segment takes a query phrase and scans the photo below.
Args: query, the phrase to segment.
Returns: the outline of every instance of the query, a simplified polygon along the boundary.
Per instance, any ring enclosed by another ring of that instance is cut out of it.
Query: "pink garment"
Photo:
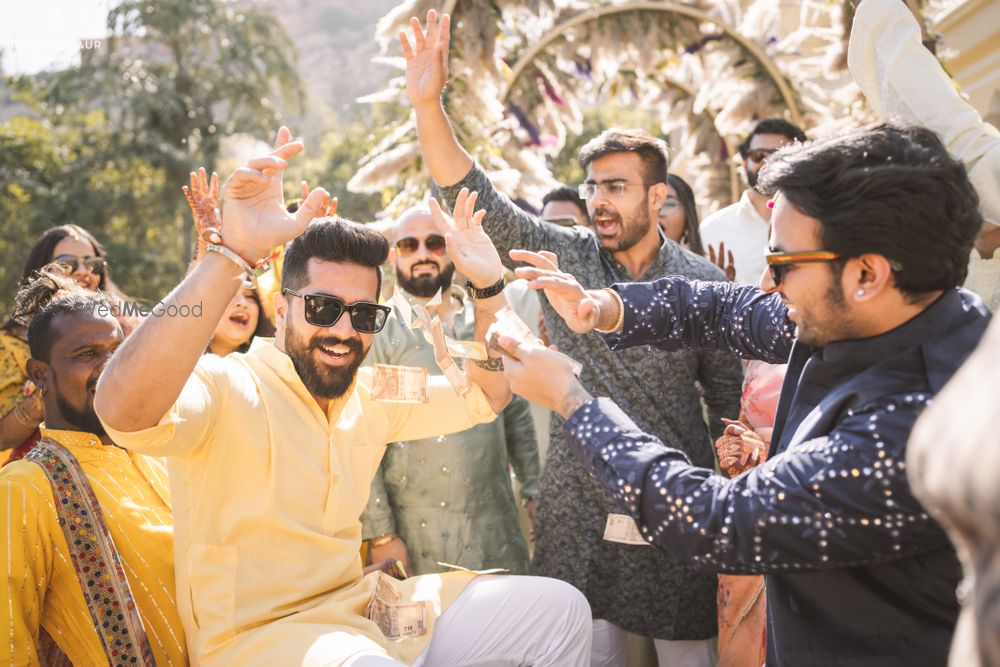
[[[759,575],[747,576],[720,575],[718,593],[719,656],[718,667],[759,667],[766,660],[766,600],[763,577]],[[740,422],[757,434],[766,445],[770,442],[780,393],[786,369],[786,365],[774,365],[755,360],[746,363]],[[716,446],[721,455],[723,448],[741,439],[737,436],[722,436]],[[761,460],[766,458],[766,446]]]
[[[776,411],[787,366],[770,364],[756,360],[746,362],[744,386],[741,402],[742,411],[745,416],[743,422],[768,441],[774,425]],[[767,435],[761,432],[765,428]]]

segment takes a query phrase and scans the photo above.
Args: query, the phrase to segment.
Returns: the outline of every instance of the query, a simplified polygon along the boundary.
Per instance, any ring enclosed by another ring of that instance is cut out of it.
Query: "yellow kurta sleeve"
[[[21,399],[23,386],[27,379],[26,364],[29,354],[27,344],[14,336],[5,332],[0,332],[0,416],[6,415],[17,403]]]
[[[101,420],[108,434],[118,446],[147,455],[158,457],[193,453],[210,438],[219,418],[221,398],[229,384],[228,374],[234,371],[223,360],[215,355],[205,355],[199,361],[175,403],[155,426],[132,432],[124,432],[112,428]]]
[[[485,395],[477,385],[470,383],[472,391],[464,398],[458,395],[444,376],[429,376],[427,380],[428,403],[419,404],[386,404],[391,421],[389,441],[406,441],[458,432],[476,425],[493,421],[496,417]],[[369,373],[371,369],[361,369]]]
[[[896,1],[868,1],[860,4],[854,19],[848,54],[849,70],[875,113],[884,118],[895,118],[927,127],[940,135],[951,153],[963,162],[980,197],[984,216],[995,224],[1000,224],[1000,131],[983,121],[979,113],[960,96],[954,84],[931,53],[922,45],[919,25],[904,2]]]
[[[0,665],[39,666],[37,647],[44,598],[51,578],[53,551],[52,531],[60,531],[52,504],[51,491],[43,472],[34,465],[25,463],[8,466],[0,475],[0,510],[5,532],[0,549],[2,560],[0,564],[6,576],[6,601],[0,605],[0,626],[6,635],[0,643]]]

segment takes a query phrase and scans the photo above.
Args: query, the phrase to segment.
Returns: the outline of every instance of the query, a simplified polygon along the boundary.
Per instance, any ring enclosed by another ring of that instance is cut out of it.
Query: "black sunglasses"
[[[86,270],[95,275],[99,275],[104,272],[107,264],[104,258],[96,256],[79,257],[72,255],[61,255],[53,259],[54,263],[66,269],[70,274],[77,270],[81,263]]]
[[[338,297],[320,294],[303,294],[285,287],[281,293],[297,296],[303,299],[305,310],[305,318],[308,323],[320,327],[331,327],[337,322],[345,311],[349,313],[350,320],[353,327],[357,332],[373,334],[382,330],[391,311],[389,307],[370,302],[361,301],[348,305]]]
[[[439,234],[430,234],[422,241],[427,250],[438,255],[442,255],[445,253],[446,245],[445,237]],[[412,237],[406,237],[396,241],[396,247],[400,256],[405,257],[410,255],[417,251],[421,242],[419,239]]]

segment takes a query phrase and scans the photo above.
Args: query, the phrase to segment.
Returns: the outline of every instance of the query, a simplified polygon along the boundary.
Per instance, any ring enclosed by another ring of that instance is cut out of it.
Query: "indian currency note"
[[[397,287],[391,299],[391,303],[396,309],[404,326],[409,327],[413,319],[413,313],[411,305],[404,295],[403,290]]]
[[[424,403],[428,402],[427,391],[427,369],[419,367],[398,366],[382,364],[373,364],[372,393],[374,400],[385,402],[406,403]]]
[[[487,333],[487,342],[489,347],[496,351],[501,351],[497,343],[498,335],[505,335],[513,338],[526,345],[543,345],[542,341],[537,337],[523,320],[507,305],[498,310],[495,316],[495,321],[490,327]],[[582,371],[582,364],[564,353],[552,350],[557,354],[565,358],[571,365],[574,374],[578,377]]]
[[[401,604],[388,604],[376,599],[373,606],[372,620],[377,624],[385,637],[392,640],[420,636],[427,632],[426,611],[426,605],[423,601]]]
[[[643,538],[634,520],[630,516],[621,514],[609,513],[603,538],[606,541],[639,546],[650,546],[648,542]]]
[[[384,604],[396,604],[400,602],[402,598],[401,594],[394,584],[391,577],[380,570],[376,576],[376,586],[366,608],[365,616],[373,621],[374,609],[376,601],[380,601]]]
[[[430,327],[436,360],[443,373],[451,385],[460,396],[465,397],[471,392],[471,386],[463,370],[459,368],[449,354],[440,318],[436,317],[432,321]]]

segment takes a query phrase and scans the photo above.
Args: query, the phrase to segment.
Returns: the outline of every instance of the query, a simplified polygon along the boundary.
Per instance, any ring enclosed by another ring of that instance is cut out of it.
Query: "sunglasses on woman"
[[[841,255],[833,252],[820,250],[816,251],[794,252],[779,252],[766,254],[765,258],[775,287],[780,285],[785,274],[790,267],[798,264],[831,262],[841,259]]]
[[[299,297],[303,299],[305,310],[305,319],[311,325],[321,327],[330,327],[336,324],[345,311],[349,314],[352,327],[359,333],[375,334],[382,330],[391,311],[389,307],[370,302],[361,301],[348,305],[340,298],[333,296],[321,294],[304,294],[284,287],[282,293]]]
[[[414,237],[406,237],[396,241],[395,245],[400,257],[406,257],[416,252],[421,244],[421,240]],[[445,237],[439,234],[430,234],[422,241],[427,250],[432,253],[439,255],[444,255],[446,247],[446,242]]]
[[[83,267],[92,274],[99,275],[103,273],[106,267],[106,262],[104,258],[96,256],[79,257],[72,255],[60,255],[53,260],[54,263],[64,268],[70,273],[76,272],[82,263]]]

